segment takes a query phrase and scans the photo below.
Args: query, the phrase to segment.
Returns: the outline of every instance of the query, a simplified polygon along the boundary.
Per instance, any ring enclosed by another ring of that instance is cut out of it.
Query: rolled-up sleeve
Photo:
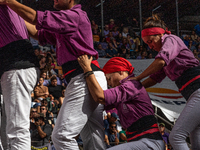
[[[162,48],[161,49],[155,58],[156,60],[156,58],[160,58],[164,60],[166,64],[166,65],[170,65],[168,64],[175,58],[176,58],[180,51],[178,48],[178,44],[177,40],[172,37],[168,37],[166,38],[165,38],[162,44]]]
[[[133,84],[131,87],[130,84],[130,82],[128,85],[127,83],[132,81],[126,81],[128,82],[114,88],[109,89],[104,91],[105,101],[105,106],[110,108],[115,107],[115,109],[120,102],[124,102],[127,101],[132,100],[136,97],[137,97],[139,93],[138,89],[133,85],[135,84],[131,83],[131,84]]]
[[[37,11],[37,22],[36,29],[39,30],[44,29],[50,32],[62,34],[71,33],[69,32],[74,32],[78,29],[77,28],[79,21],[79,17],[80,17],[78,13],[74,11],[70,11],[64,10],[66,11],[47,11],[43,12],[41,11]]]

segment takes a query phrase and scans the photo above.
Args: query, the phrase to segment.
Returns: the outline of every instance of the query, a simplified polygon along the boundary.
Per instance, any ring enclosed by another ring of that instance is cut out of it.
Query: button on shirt
[[[56,51],[57,61],[59,65],[62,65],[67,62],[70,61],[76,60],[80,55],[86,54],[97,57],[98,59],[98,53],[93,47],[93,40],[92,35],[91,24],[87,16],[86,12],[82,11],[80,3],[68,10],[54,11],[44,11],[46,12],[37,11],[37,23],[36,27],[39,31],[38,33],[40,45],[44,45],[48,43],[54,45],[56,45]]]
[[[121,85],[118,86],[104,91],[105,101],[105,109],[117,108],[121,124],[124,128],[128,128],[130,126],[139,119],[147,115],[154,115],[154,112],[152,104],[150,99],[145,89],[139,81],[131,80],[126,80],[130,77],[134,77],[134,73],[126,78],[120,81]]]
[[[198,66],[199,65],[199,61],[195,58],[192,52],[191,52],[180,38],[174,35],[170,34],[171,35],[165,34],[162,38],[162,47],[161,49],[155,58],[160,58],[164,60],[166,64],[161,70],[156,73],[151,75],[150,77],[157,82],[161,82],[167,75],[172,81],[174,81],[179,77],[181,76],[184,71],[192,67]]]
[[[8,44],[15,41],[24,39],[28,39],[28,34],[26,26],[24,20],[20,17],[12,10],[7,6],[5,5],[0,5],[0,39],[0,48],[3,47]]]

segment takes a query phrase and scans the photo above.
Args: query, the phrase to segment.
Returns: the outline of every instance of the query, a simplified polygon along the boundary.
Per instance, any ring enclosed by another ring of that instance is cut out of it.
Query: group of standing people
[[[161,81],[167,76],[176,83],[180,91],[187,101],[186,106],[180,116],[170,134],[170,142],[175,150],[183,150],[188,149],[185,139],[191,134],[191,139],[192,149],[200,149],[199,134],[199,120],[198,116],[200,100],[199,93],[199,63],[190,50],[186,47],[181,39],[167,31],[165,23],[155,16],[148,19],[145,23],[142,32],[142,39],[151,48],[159,52],[154,61],[143,73],[136,77],[133,73],[134,68],[126,59],[117,57],[111,58],[101,70],[96,59],[98,58],[97,52],[93,47],[91,25],[86,13],[81,9],[80,0],[62,0],[54,1],[54,8],[62,11],[36,11],[14,0],[0,0],[0,10],[1,14],[0,31],[1,85],[6,110],[7,122],[6,130],[9,141],[10,150],[26,150],[30,149],[29,116],[31,101],[31,93],[37,81],[38,64],[31,45],[28,39],[28,34],[39,41],[41,45],[48,43],[56,46],[56,52],[58,64],[62,66],[68,85],[65,94],[65,99],[59,113],[56,124],[53,131],[52,138],[56,150],[78,150],[78,146],[75,138],[80,134],[83,141],[84,149],[91,150],[105,150],[103,122],[102,114],[105,104],[105,109],[116,108],[122,125],[126,129],[128,143],[122,144],[109,149],[117,149],[149,149],[160,150],[164,149],[164,144],[158,128],[151,101],[145,89]],[[139,81],[148,76],[150,77],[142,82]],[[113,88],[107,90],[107,83]]]

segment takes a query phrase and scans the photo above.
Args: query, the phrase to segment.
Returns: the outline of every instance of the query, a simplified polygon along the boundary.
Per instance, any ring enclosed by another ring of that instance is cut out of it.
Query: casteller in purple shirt
[[[120,81],[120,85],[114,88],[109,89],[104,91],[105,101],[105,109],[107,109],[116,108],[118,111],[118,115],[120,119],[121,124],[124,128],[128,128],[129,127],[135,122],[141,118],[145,116],[152,115],[154,115],[154,112],[152,104],[149,96],[145,89],[139,81],[128,79],[131,77],[135,77],[133,73],[126,78]]]
[[[56,45],[56,51],[57,61],[59,65],[62,65],[67,62],[77,60],[78,56],[85,54],[89,55],[94,56],[98,59],[98,53],[93,47],[91,24],[89,20],[85,11],[81,10],[81,6],[82,5],[78,4],[68,10],[54,11],[44,11],[46,12],[37,11],[37,23],[36,27],[38,31],[39,41],[41,45],[47,44],[48,43],[54,45]]]
[[[151,78],[157,82],[159,83],[167,76],[173,81],[175,81],[181,76],[183,72],[190,68],[195,67],[199,65],[199,61],[195,58],[191,50],[188,49],[188,48],[180,38],[174,35],[170,34],[166,34],[161,37],[162,42],[162,47],[161,49],[155,58],[160,58],[164,60],[166,64],[163,68],[163,69],[156,73],[151,75],[150,78]]]

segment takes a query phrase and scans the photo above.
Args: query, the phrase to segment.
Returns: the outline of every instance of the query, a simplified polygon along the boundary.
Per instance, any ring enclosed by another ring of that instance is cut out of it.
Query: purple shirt
[[[20,17],[12,10],[7,6],[5,5],[0,5],[0,48],[3,47],[8,44],[15,41],[24,39],[28,39],[28,34],[24,20]]]
[[[62,65],[67,62],[70,61],[76,60],[80,55],[86,54],[97,57],[98,59],[98,53],[93,47],[93,40],[92,35],[91,24],[87,16],[86,12],[82,11],[80,3],[76,5],[72,8],[68,10],[54,11],[44,11],[46,12],[37,11],[37,23],[36,27],[39,31],[38,33],[39,37],[39,41],[41,45],[44,45],[48,43],[52,45],[56,45],[56,51],[57,61],[59,65]]]
[[[130,77],[132,77],[135,75],[133,74],[120,81],[121,85],[118,86],[104,91],[105,100],[106,104],[105,105],[105,109],[108,110],[112,108],[116,108],[118,111],[118,115],[120,119],[121,124],[124,128],[128,128],[130,126],[139,119],[147,115],[154,115],[154,112],[152,104],[150,99],[145,89],[139,81],[131,80],[126,80]]]
[[[181,76],[184,71],[192,67],[198,66],[199,65],[199,61],[195,58],[193,54],[183,42],[180,38],[174,35],[170,34],[171,35],[166,34],[161,38],[162,42],[162,47],[161,49],[155,58],[160,58],[164,60],[166,64],[161,70],[149,76],[157,82],[161,82],[167,75],[172,81],[174,81],[179,77]]]

